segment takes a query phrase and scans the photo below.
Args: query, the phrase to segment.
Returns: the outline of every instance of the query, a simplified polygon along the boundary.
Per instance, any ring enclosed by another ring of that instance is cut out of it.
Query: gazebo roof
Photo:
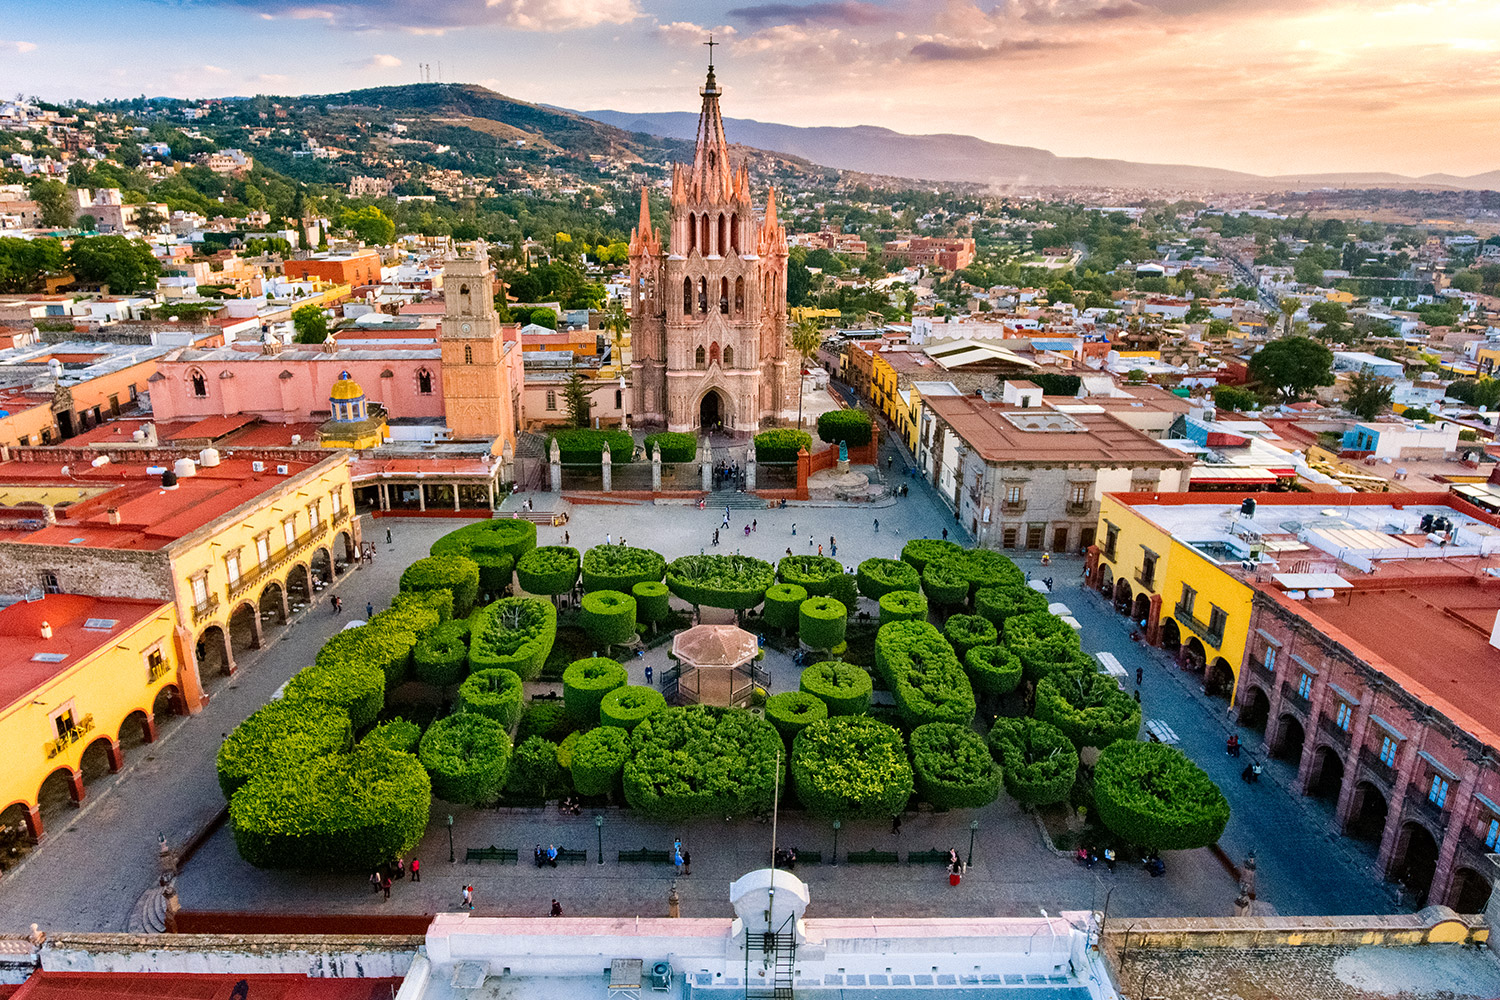
[[[683,664],[698,667],[736,667],[754,658],[758,650],[758,641],[755,635],[734,625],[721,624],[713,625],[697,625],[680,633],[673,640],[673,653]]]

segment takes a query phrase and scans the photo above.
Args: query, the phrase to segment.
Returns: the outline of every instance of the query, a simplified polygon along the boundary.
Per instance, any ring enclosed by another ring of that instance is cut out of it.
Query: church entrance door
[[[724,411],[721,405],[722,401],[719,392],[715,390],[709,390],[704,396],[700,404],[700,428],[705,431],[715,431],[721,429]]]

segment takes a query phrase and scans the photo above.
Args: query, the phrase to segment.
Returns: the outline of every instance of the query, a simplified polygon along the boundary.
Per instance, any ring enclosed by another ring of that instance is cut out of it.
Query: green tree
[[[1251,357],[1249,364],[1250,377],[1276,392],[1287,402],[1293,402],[1316,387],[1334,385],[1332,371],[1333,355],[1329,348],[1307,337],[1285,337],[1267,344]]]
[[[823,333],[816,320],[810,317],[804,317],[793,326],[790,336],[792,348],[799,354],[798,385],[799,404],[798,413],[798,426],[800,429],[802,418],[802,405],[801,370],[806,367],[809,359],[814,358],[823,340]]]
[[[294,342],[301,344],[321,344],[326,341],[329,329],[326,315],[320,306],[309,304],[298,308],[293,312],[292,317],[295,330]]]
[[[44,227],[64,228],[73,225],[73,209],[68,202],[68,189],[62,182],[51,180],[38,180],[31,185],[29,191],[31,198],[39,205],[41,222]]]
[[[1393,392],[1393,379],[1377,376],[1369,366],[1365,365],[1349,377],[1345,401],[1345,405],[1351,412],[1365,420],[1372,420],[1391,403]]]
[[[1223,410],[1243,412],[1259,408],[1259,398],[1252,391],[1236,386],[1224,385],[1215,387],[1212,394],[1216,407]]]
[[[42,239],[30,240],[11,237],[0,237],[0,293],[29,293],[43,290],[46,275],[62,273],[64,267],[64,255],[61,243],[55,239]]]
[[[606,308],[600,320],[602,328],[612,335],[613,345],[612,361],[618,365],[623,365],[623,335],[630,330],[630,317],[622,302],[614,299]]]
[[[1283,297],[1277,305],[1282,316],[1283,334],[1287,335],[1291,334],[1293,317],[1301,307],[1300,301],[1290,297]]]
[[[1480,273],[1470,270],[1466,270],[1453,275],[1450,281],[1451,287],[1464,292],[1473,293],[1480,291],[1484,281]]]
[[[564,388],[564,397],[570,425],[574,427],[583,428],[589,426],[591,403],[586,382],[575,368],[570,373]]]
[[[147,243],[120,235],[110,234],[76,239],[67,253],[67,264],[70,272],[81,284],[108,286],[113,293],[129,294],[153,288],[162,268]]]
[[[394,241],[396,230],[395,223],[376,206],[366,206],[361,208],[345,210],[340,217],[340,225],[353,233],[365,243],[376,245],[387,245]]]
[[[136,213],[134,221],[137,228],[144,233],[156,232],[167,221],[155,208],[149,205],[145,205]]]
[[[1225,337],[1230,333],[1231,325],[1229,321],[1218,318],[1214,318],[1209,321],[1206,328],[1205,335],[1210,339],[1221,339]]]

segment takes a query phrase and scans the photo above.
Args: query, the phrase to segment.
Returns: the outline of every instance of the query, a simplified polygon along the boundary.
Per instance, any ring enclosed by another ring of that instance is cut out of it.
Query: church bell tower
[[[445,311],[441,331],[442,383],[447,424],[455,440],[491,440],[493,453],[499,453],[508,442],[514,450],[521,386],[511,384],[506,350],[520,351],[519,341],[507,344],[502,337],[502,326],[493,303],[495,281],[484,242],[479,241],[471,255],[460,255],[446,261],[444,271]]]

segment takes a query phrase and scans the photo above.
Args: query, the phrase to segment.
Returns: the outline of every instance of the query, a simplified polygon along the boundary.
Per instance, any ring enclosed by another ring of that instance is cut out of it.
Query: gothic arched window
[[[688,253],[697,248],[697,218],[695,213],[690,213],[688,219]]]
[[[721,314],[728,315],[730,303],[729,300],[729,281],[727,277],[721,278],[719,302],[719,310]]]
[[[206,379],[202,371],[197,369],[193,369],[190,375],[191,382],[194,396],[202,398],[208,396]]]
[[[464,347],[464,358],[465,364],[473,364],[473,355],[472,346],[466,344]]]
[[[725,255],[728,244],[727,222],[726,216],[721,212],[718,217],[717,245],[717,252],[721,255]]]
[[[416,372],[417,388],[419,394],[424,395],[428,395],[432,393],[433,389],[433,383],[432,374],[425,368],[421,368]]]
[[[740,226],[738,214],[734,212],[730,219],[730,233],[729,238],[730,244],[730,248],[733,252],[738,253],[740,249],[740,243],[739,232]]]
[[[733,347],[727,346],[723,350],[723,367],[728,368],[733,368],[734,360]]]
[[[706,367],[706,353],[704,347],[700,345],[696,350],[695,357],[696,368],[703,369]]]
[[[691,278],[683,278],[683,312],[685,316],[689,316],[693,313],[692,290],[692,283]]]
[[[738,316],[743,315],[745,305],[745,284],[743,276],[736,277],[735,286],[734,309],[734,314]]]
[[[710,364],[720,364],[720,348],[716,341],[711,344],[709,351],[709,358]]]
[[[704,213],[699,219],[700,229],[700,244],[702,252],[707,256],[710,252],[710,222],[708,214]]]
[[[463,296],[469,296],[469,286],[466,284],[462,284],[460,287],[460,294]]]
[[[701,314],[706,314],[708,309],[708,298],[706,278],[700,276],[698,284],[698,312]]]

